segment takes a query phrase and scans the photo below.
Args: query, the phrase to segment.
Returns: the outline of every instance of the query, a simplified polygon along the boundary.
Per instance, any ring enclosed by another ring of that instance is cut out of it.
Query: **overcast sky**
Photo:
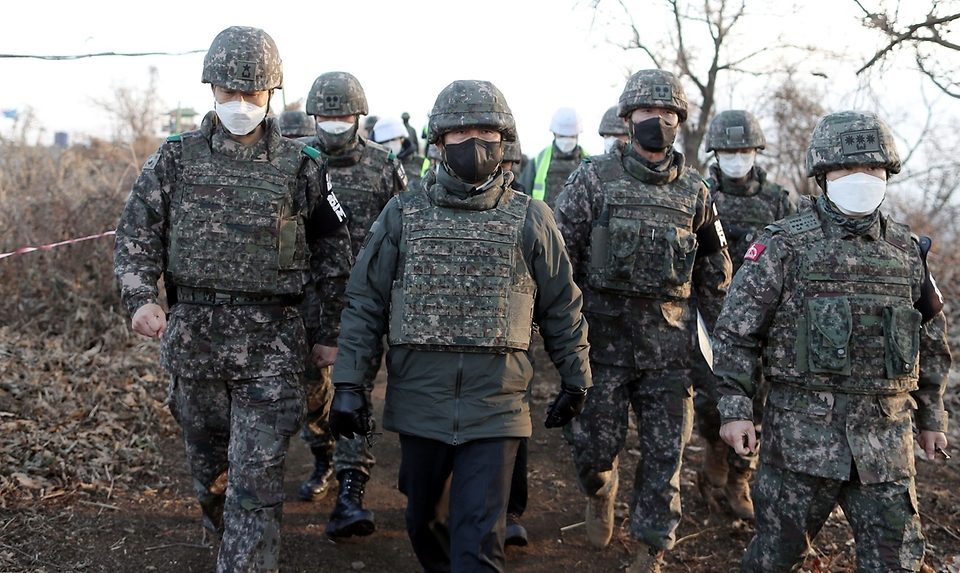
[[[601,2],[609,12],[596,19],[589,0],[411,0],[394,2],[357,0],[273,3],[258,1],[205,2],[185,1],[138,2],[95,0],[82,1],[10,2],[4,8],[0,54],[62,55],[107,52],[177,52],[207,49],[217,33],[232,24],[262,27],[277,41],[284,64],[285,89],[276,93],[273,107],[304,97],[317,74],[340,69],[355,74],[365,89],[372,114],[383,116],[410,112],[413,126],[421,128],[438,92],[455,79],[486,79],[499,86],[514,112],[525,154],[532,155],[550,142],[549,118],[558,107],[574,106],[585,120],[581,143],[594,154],[603,148],[596,130],[604,110],[616,103],[628,72],[652,66],[640,51],[625,52],[613,45],[627,30],[609,17],[619,10],[616,0]],[[150,66],[158,67],[161,97],[168,108],[191,107],[202,113],[212,108],[211,90],[200,82],[203,53],[182,56],[104,57],[64,61],[1,59],[0,109],[33,107],[51,142],[55,131],[67,131],[75,142],[87,135],[110,137],[109,117],[92,103],[93,99],[108,100],[115,87],[145,88]],[[772,43],[778,34],[793,44],[816,44],[853,58],[874,48],[880,40],[861,29],[854,0],[807,0],[797,9],[793,0],[748,0],[752,26],[741,25],[730,47],[744,53]],[[856,78],[836,61],[807,56],[803,77],[830,91],[835,106],[860,107]],[[754,105],[763,83],[742,75],[720,91],[718,110]],[[641,30],[653,37],[670,23],[657,0],[625,0]],[[0,133],[8,134],[13,120],[0,118]]]

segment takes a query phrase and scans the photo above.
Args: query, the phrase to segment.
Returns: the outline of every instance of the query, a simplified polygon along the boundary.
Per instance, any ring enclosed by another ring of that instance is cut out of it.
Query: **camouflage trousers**
[[[714,445],[722,442],[719,433],[721,425],[721,419],[718,407],[719,398],[716,378],[706,361],[699,356],[694,358],[693,371],[694,406],[697,434],[710,444]],[[770,385],[762,378],[761,365],[758,361],[757,367],[760,384],[753,401],[753,412],[758,439],[760,435],[763,408]],[[744,456],[738,455],[732,447],[727,446],[727,460],[730,467],[740,470],[755,470],[759,459],[759,450]]]
[[[598,364],[592,364],[593,386],[589,391],[583,411],[569,425],[580,489],[587,495],[595,495],[608,485],[599,474],[610,470],[624,446],[628,429],[630,406],[635,413],[640,445],[640,458],[636,469],[633,496],[630,512],[632,537],[657,548],[671,549],[676,541],[675,531],[681,517],[680,476],[683,449],[692,435],[693,415],[691,371],[687,369],[665,370],[642,370]]]
[[[319,371],[312,363],[308,363],[304,375],[304,384],[307,394],[307,415],[300,434],[306,445],[315,453],[324,451],[328,460],[332,459],[335,475],[346,469],[357,469],[368,476],[376,461],[364,438],[343,439],[335,440],[329,428],[329,416],[334,390],[331,380],[332,367],[327,367]],[[372,403],[368,392],[367,397],[368,403]],[[372,378],[377,374],[375,369]]]
[[[742,573],[798,572],[811,541],[818,533],[838,503],[851,526],[856,544],[857,570],[862,573],[919,572],[925,547],[921,529],[914,481],[912,477],[888,483],[864,484],[855,478],[850,481],[822,478],[794,472],[761,462],[753,494],[756,517],[756,532],[746,551],[740,569]]]
[[[278,571],[282,511],[284,462],[290,439],[298,430],[304,415],[304,395],[299,373],[289,375],[241,380],[198,380],[175,376],[171,378],[169,392],[171,412],[182,428],[188,465],[193,476],[197,497],[203,506],[223,504],[223,531],[217,561],[217,573],[262,572]],[[222,477],[226,471],[225,489]]]

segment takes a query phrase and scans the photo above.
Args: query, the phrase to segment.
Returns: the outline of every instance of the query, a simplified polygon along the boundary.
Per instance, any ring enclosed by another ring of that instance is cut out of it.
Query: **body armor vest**
[[[819,391],[872,394],[894,394],[915,389],[917,385],[921,313],[913,308],[911,281],[910,232],[908,227],[887,219],[881,221],[881,238],[877,240],[826,238],[816,211],[804,211],[767,228],[776,231],[783,229],[793,235],[797,260],[796,288],[779,308],[768,331],[764,352],[765,374],[785,383]]]
[[[592,229],[589,284],[597,291],[620,295],[667,300],[680,300],[690,297],[693,266],[698,244],[693,226],[701,178],[689,171],[666,185],[656,185],[638,180],[624,171],[619,154],[606,154],[593,159],[605,199],[604,210]]]
[[[379,215],[386,201],[382,180],[384,168],[389,160],[390,152],[378,146],[373,146],[363,141],[362,151],[359,155],[359,160],[353,165],[337,165],[335,161],[328,163],[328,169],[332,185],[332,191],[342,205],[346,206],[350,213],[349,228],[354,255],[359,252],[368,231]]]
[[[307,254],[303,215],[294,208],[293,194],[302,146],[283,139],[270,162],[236,161],[211,152],[210,142],[200,131],[182,134],[182,173],[177,194],[171,206],[171,226],[169,231],[168,274],[175,285],[236,293],[271,294],[301,294],[306,278]]]
[[[426,350],[457,350],[467,352],[507,352],[527,349],[530,343],[536,285],[523,256],[522,231],[530,198],[509,188],[504,190],[496,206],[486,210],[451,209],[437,204],[427,190],[399,195],[403,218],[403,229],[399,248],[402,273],[394,283],[391,295],[389,344],[417,347]]]
[[[722,218],[731,259],[734,265],[734,271],[738,270],[751,243],[759,236],[759,232],[767,225],[784,217],[786,213],[781,213],[781,206],[785,192],[779,185],[765,181],[752,180],[744,184],[735,184],[736,189],[746,189],[748,184],[756,187],[755,192],[749,195],[732,192],[721,186],[720,182],[712,178],[709,183],[713,200]]]

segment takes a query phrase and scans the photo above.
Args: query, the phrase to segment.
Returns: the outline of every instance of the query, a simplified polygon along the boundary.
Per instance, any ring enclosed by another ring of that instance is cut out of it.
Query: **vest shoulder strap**
[[[888,216],[884,219],[884,231],[883,235],[885,241],[901,250],[905,251],[909,250],[911,240],[919,240],[916,236],[912,234],[908,225],[896,222]]]

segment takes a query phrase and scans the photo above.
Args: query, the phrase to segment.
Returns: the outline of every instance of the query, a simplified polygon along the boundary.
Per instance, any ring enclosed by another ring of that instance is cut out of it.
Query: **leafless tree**
[[[93,99],[94,104],[109,114],[114,124],[114,143],[128,149],[130,156],[130,164],[137,169],[142,165],[147,156],[157,149],[157,131],[164,113],[159,93],[159,73],[156,67],[149,67],[149,82],[146,88],[123,86],[115,87],[111,99],[105,100]]]
[[[926,16],[911,22],[901,16],[901,0],[891,1],[879,0],[875,3],[858,0],[853,0],[864,14],[862,21],[864,26],[882,33],[885,41],[867,62],[857,71],[859,75],[882,65],[899,53],[905,51],[910,53],[919,70],[947,95],[960,99],[960,85],[956,73],[956,59],[947,57],[948,53],[960,57],[960,33],[957,28],[957,22],[960,18],[957,1],[927,0]],[[910,0],[910,6],[915,6],[922,0]]]
[[[767,147],[763,154],[765,166],[771,178],[791,187],[803,195],[814,195],[820,193],[814,181],[805,175],[806,152],[812,131],[825,112],[822,106],[823,94],[816,88],[799,81],[795,72],[790,70],[780,85],[774,89],[762,107],[767,110],[774,127],[766,132]]]
[[[759,55],[772,49],[771,44],[747,51],[738,51],[729,47],[733,29],[747,18],[746,0],[709,0],[702,2],[692,2],[684,0],[660,0],[672,15],[667,39],[649,38],[639,27],[633,13],[650,7],[650,2],[639,3],[632,9],[626,0],[590,0],[590,7],[598,11],[602,4],[616,4],[624,16],[630,33],[629,41],[619,46],[626,50],[639,50],[647,56],[655,67],[674,72],[696,91],[687,90],[691,111],[689,119],[681,128],[683,146],[687,161],[698,170],[703,170],[697,153],[714,114],[718,81],[722,73],[735,72],[757,75],[758,71],[743,67]],[[702,49],[702,44],[691,40],[702,36],[709,39],[706,51]]]

